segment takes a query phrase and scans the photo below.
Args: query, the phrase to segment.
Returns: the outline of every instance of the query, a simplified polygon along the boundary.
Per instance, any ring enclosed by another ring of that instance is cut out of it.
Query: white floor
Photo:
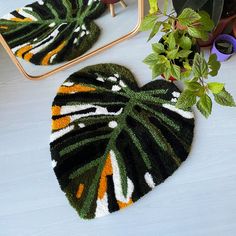
[[[203,118],[196,112],[196,125],[195,136],[191,153],[188,159],[172,177],[130,208],[101,219],[89,221],[81,220],[70,206],[64,195],[60,190],[51,166],[49,147],[50,123],[50,106],[58,87],[71,73],[88,65],[107,62],[112,62],[127,66],[135,74],[140,85],[147,83],[151,80],[151,72],[141,61],[150,52],[150,46],[146,44],[147,34],[142,33],[129,40],[66,71],[53,76],[45,80],[36,82],[26,80],[17,70],[1,46],[0,49],[0,236],[105,236],[144,236],[236,236],[236,109],[222,107],[215,105],[212,117],[207,120]],[[226,83],[229,89],[236,98],[236,56],[223,64],[222,69],[217,79]]]

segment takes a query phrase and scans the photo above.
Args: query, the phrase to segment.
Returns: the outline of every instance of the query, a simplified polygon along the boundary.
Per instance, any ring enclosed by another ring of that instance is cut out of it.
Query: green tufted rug
[[[64,191],[71,204],[77,211],[82,218],[89,219],[103,216],[131,205],[162,182],[174,172],[188,156],[193,138],[194,116],[191,111],[185,111],[175,108],[175,104],[180,92],[174,84],[161,80],[151,82],[140,88],[131,72],[124,67],[113,64],[101,64],[87,67],[70,76],[59,89],[52,106],[52,124],[51,145],[52,164],[62,190]]]
[[[93,20],[101,15],[105,10],[105,5],[99,0],[40,0],[38,1],[16,10],[6,15],[0,19],[0,32],[16,56],[37,65],[50,65],[71,60],[83,54],[92,47],[99,37],[100,31],[99,27],[95,24]]]

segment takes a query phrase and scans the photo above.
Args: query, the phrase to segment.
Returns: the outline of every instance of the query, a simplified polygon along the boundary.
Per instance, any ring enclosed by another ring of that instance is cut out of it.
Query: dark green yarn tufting
[[[71,204],[77,211],[82,218],[90,219],[108,214],[130,205],[139,199],[172,174],[188,156],[190,150],[193,137],[194,121],[192,112],[175,109],[176,98],[179,94],[179,90],[174,84],[160,80],[153,81],[139,88],[132,73],[124,67],[113,64],[100,64],[93,66],[89,66],[70,76],[59,89],[53,103],[52,113],[53,127],[50,144],[54,170],[62,190],[64,191]]]
[[[28,5],[7,15],[0,20],[0,32],[16,56],[37,65],[50,65],[71,60],[83,54],[90,49],[97,40],[100,34],[100,28],[92,21],[99,17],[105,10],[105,4],[97,0],[90,1],[86,0],[42,0]],[[87,5],[89,1],[91,5]]]

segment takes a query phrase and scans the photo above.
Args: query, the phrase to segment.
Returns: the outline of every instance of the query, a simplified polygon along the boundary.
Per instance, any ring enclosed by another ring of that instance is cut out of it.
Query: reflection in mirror
[[[97,0],[41,0],[34,2],[27,0],[8,0],[8,4],[0,3],[0,32],[8,45],[27,74],[34,76],[39,76],[63,65],[73,59],[84,56],[114,41],[131,32],[137,24],[138,20],[138,0],[127,0],[121,1],[113,0],[114,5],[105,4],[108,0],[101,1]],[[111,16],[115,14],[115,18]]]

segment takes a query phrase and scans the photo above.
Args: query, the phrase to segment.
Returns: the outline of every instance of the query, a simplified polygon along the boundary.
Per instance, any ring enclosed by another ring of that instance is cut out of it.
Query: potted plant
[[[208,38],[208,34],[214,26],[213,22],[207,14],[203,12],[198,13],[187,7],[178,17],[173,13],[167,15],[166,10],[163,12],[159,9],[157,14],[151,14],[145,18],[141,26],[141,30],[148,30],[152,28],[150,36],[148,40],[152,39],[159,31],[162,31],[164,34],[159,42],[152,44],[153,53],[148,56],[144,61],[147,64],[152,68],[153,74],[153,79],[162,74],[167,80],[171,78],[171,80],[175,79],[179,80],[188,77],[191,71],[191,67],[194,58],[194,54],[199,51],[197,43],[197,39],[201,39],[205,40]],[[165,16],[165,19],[160,21],[158,20],[160,16]]]
[[[236,51],[236,40],[233,36],[225,34],[220,34],[216,39],[213,44],[212,51],[211,51],[214,55],[214,52],[217,56],[217,60],[220,61],[225,61],[231,57]]]
[[[216,37],[223,32],[229,23],[234,21],[235,18],[236,20],[236,0],[218,0],[217,2],[212,0],[201,0],[203,1],[195,0],[172,0],[174,8],[178,15],[183,11],[183,9],[188,7],[192,9],[197,11],[202,10],[206,11],[214,22],[215,26],[216,26],[214,30],[209,36],[210,36],[208,41],[199,41],[202,47],[203,46],[207,46],[212,45],[213,42]],[[234,30],[233,33],[235,32]]]
[[[217,60],[217,56],[213,53],[207,60],[202,53],[199,53],[192,47],[197,45],[197,39],[207,40],[210,31],[213,29],[214,25],[208,13],[202,11],[198,12],[186,7],[178,16],[175,12],[167,13],[167,7],[168,1],[165,0],[164,9],[163,11],[159,9],[157,1],[149,0],[150,4],[150,12],[143,21],[141,28],[142,31],[150,30],[151,32],[148,40],[154,38],[158,32],[163,32],[162,39],[158,42],[152,44],[152,50],[154,51],[143,60],[150,68],[152,70],[153,78],[157,78],[158,76],[163,74],[166,80],[168,80],[172,77],[183,82],[184,86],[184,90],[178,99],[176,106],[178,108],[187,109],[196,104],[197,108],[205,117],[209,117],[212,111],[212,100],[210,94],[214,97],[215,102],[224,106],[236,106],[233,97],[227,92],[223,83],[209,81],[211,77],[216,77],[220,68],[220,64]]]

